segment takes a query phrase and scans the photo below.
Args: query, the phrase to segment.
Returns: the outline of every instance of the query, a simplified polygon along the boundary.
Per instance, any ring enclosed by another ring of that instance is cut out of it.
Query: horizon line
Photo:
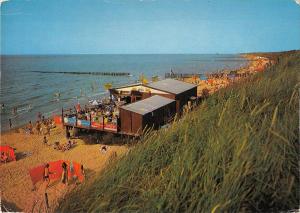
[[[219,52],[213,53],[40,53],[42,54],[35,53],[15,54],[0,54],[1,58],[3,56],[54,56],[73,55],[214,55],[221,54],[219,55],[234,54],[242,54],[261,53],[269,53],[284,52],[298,50],[300,49],[289,49],[291,50],[272,51],[257,51],[247,52],[223,53]]]

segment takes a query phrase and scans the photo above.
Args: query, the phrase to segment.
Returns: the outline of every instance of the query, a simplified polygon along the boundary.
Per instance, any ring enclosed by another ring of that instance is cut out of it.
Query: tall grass
[[[174,123],[169,128],[150,133],[125,156],[110,165],[103,173],[89,180],[78,189],[70,194],[60,205],[58,211],[63,212],[113,212],[212,212],[275,211],[293,209],[299,206],[299,157],[298,118],[300,51],[280,56],[279,63],[265,72],[254,76],[242,82],[220,91],[207,99],[195,110]]]

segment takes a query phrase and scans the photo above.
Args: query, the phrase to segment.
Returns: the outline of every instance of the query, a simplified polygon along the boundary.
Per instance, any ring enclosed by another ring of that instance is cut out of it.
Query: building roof
[[[120,89],[130,87],[138,86],[142,86],[143,84],[139,82],[135,83],[129,84],[117,86],[110,89]]]
[[[150,83],[146,86],[148,86],[152,88],[167,92],[175,94],[179,94],[186,91],[196,87],[198,86],[193,84],[177,80],[171,79],[166,79],[164,80],[159,81],[151,83]]]
[[[138,114],[144,115],[162,107],[170,103],[174,102],[174,100],[157,95],[155,95],[146,99],[130,104],[121,107],[121,108],[126,110],[134,112]]]

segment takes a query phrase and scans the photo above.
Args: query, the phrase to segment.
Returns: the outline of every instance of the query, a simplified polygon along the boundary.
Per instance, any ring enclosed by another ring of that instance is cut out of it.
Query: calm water
[[[117,85],[131,83],[136,81],[142,73],[150,79],[153,76],[157,75],[163,78],[165,73],[170,71],[182,73],[201,73],[212,72],[226,68],[235,68],[243,65],[248,62],[238,55],[203,55],[198,55],[73,55],[29,56],[1,56],[1,80],[0,101],[5,105],[1,112],[1,131],[8,130],[8,119],[11,118],[14,126],[19,126],[26,123],[30,120],[36,120],[38,112],[42,112],[45,116],[50,116],[54,113],[59,113],[62,107],[68,107],[73,105],[78,102],[83,103],[89,100],[98,98],[106,94],[103,84],[108,82]],[[30,71],[51,71],[55,72],[60,71],[103,72],[129,72],[132,76],[120,76],[118,77],[112,76],[75,75],[52,73],[35,73]],[[17,115],[12,115],[12,109],[17,106]],[[60,93],[60,97],[56,97],[56,93]]]

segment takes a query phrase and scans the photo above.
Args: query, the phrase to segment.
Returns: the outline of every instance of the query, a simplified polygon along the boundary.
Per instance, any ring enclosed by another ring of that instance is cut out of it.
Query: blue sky
[[[300,49],[300,5],[293,0],[9,0],[1,4],[1,54],[77,54],[110,53],[114,54],[155,53],[232,53],[262,51],[277,51],[295,49]]]

